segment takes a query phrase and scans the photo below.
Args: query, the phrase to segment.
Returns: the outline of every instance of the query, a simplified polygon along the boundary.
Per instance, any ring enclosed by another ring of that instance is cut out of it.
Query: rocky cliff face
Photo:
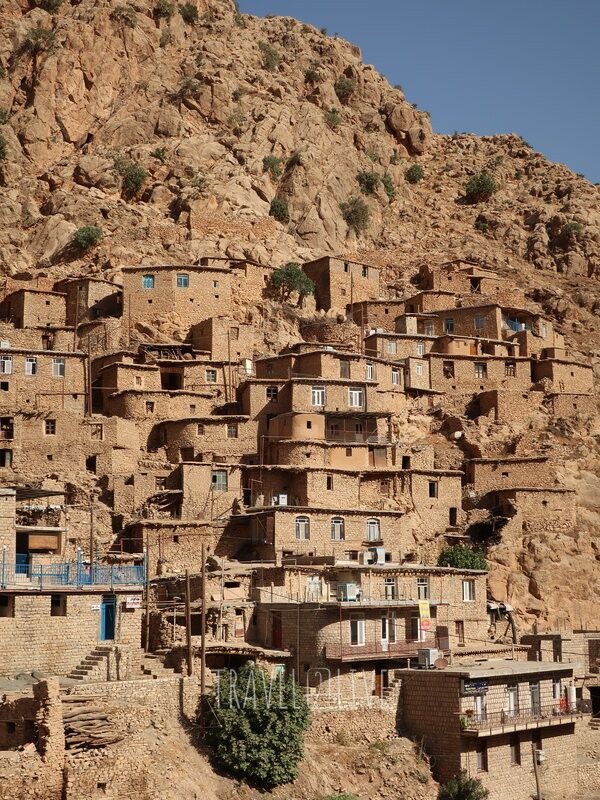
[[[51,13],[56,1],[0,0],[3,23],[0,32],[0,155],[0,267],[3,273],[35,276],[98,273],[118,280],[121,265],[144,263],[187,263],[204,254],[242,256],[276,264],[309,258],[325,252],[344,252],[385,268],[390,293],[407,286],[421,260],[443,261],[460,256],[481,259],[512,279],[558,323],[570,344],[581,347],[597,361],[600,305],[600,190],[563,166],[550,163],[517,136],[433,135],[427,113],[416,109],[370,65],[362,64],[359,48],[286,17],[263,19],[238,14],[230,0],[198,1],[198,20],[188,21],[169,2],[64,1]],[[567,544],[554,541],[527,548],[521,543],[509,565],[500,563],[496,584],[517,605],[522,604],[526,618],[551,622],[563,614],[588,623],[600,613],[597,531],[600,527],[597,422],[574,421],[567,432],[544,418],[524,432],[509,426],[494,431],[493,452],[513,452],[516,437],[528,436],[528,445],[559,454],[565,480],[579,490],[581,527]],[[468,204],[463,195],[468,178],[484,169],[493,177],[499,189],[486,203]],[[369,222],[359,234],[347,223],[341,206],[356,196],[368,206]],[[103,229],[101,244],[85,252],[71,244],[74,231],[88,224]],[[377,174],[372,192],[364,195],[356,177],[360,172]],[[290,221],[269,215],[272,200],[285,200]],[[404,174],[413,163],[422,166],[424,179],[411,185]],[[443,435],[415,422],[415,436],[435,436],[443,451]],[[473,433],[482,452],[491,444],[480,432]],[[515,569],[522,580],[506,585]],[[461,453],[448,456],[458,467]]]

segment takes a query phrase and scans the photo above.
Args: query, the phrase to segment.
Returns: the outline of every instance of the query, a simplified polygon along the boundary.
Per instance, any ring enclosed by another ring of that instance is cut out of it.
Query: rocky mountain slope
[[[117,279],[125,264],[190,263],[203,254],[241,256],[275,264],[340,251],[384,267],[390,294],[404,290],[422,260],[443,261],[460,256],[480,259],[511,278],[555,320],[570,345],[584,350],[596,363],[600,352],[600,189],[561,165],[550,163],[515,134],[480,138],[469,134],[433,135],[428,114],[415,108],[371,66],[362,63],[359,48],[287,17],[261,19],[239,14],[230,0],[199,0],[196,20],[181,6],[158,0],[68,2],[0,0],[0,182],[0,269],[4,274],[35,277],[91,273]],[[468,432],[481,452],[513,452],[517,440],[555,455],[561,479],[579,491],[580,526],[575,536],[517,546],[508,563],[497,556],[496,587],[522,608],[524,621],[552,624],[565,616],[588,625],[600,617],[599,536],[600,520],[598,419],[561,425],[540,417],[523,430],[510,426]],[[410,427],[415,437],[432,438],[447,463],[459,466],[464,454],[444,440],[443,427],[421,418]],[[468,178],[484,169],[495,179],[499,190],[486,203],[466,204],[463,191]],[[270,308],[264,348],[298,335],[298,320]],[[369,220],[360,234],[346,222],[342,205],[357,196],[368,205]],[[102,242],[86,251],[73,245],[73,233],[86,224],[103,229]],[[362,195],[357,173],[376,173],[379,178],[371,194]],[[422,166],[424,179],[411,185],[404,174],[413,163]],[[286,201],[288,210],[277,219],[269,214],[273,199]]]

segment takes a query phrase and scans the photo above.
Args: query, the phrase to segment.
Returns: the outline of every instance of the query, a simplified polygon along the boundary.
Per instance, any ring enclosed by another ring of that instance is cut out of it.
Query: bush
[[[264,68],[271,72],[275,71],[280,64],[281,58],[277,50],[268,43],[262,40],[259,45],[263,58],[263,64]]]
[[[241,13],[236,13],[234,19],[234,21],[235,25],[241,28],[246,28],[247,26],[246,21],[244,17]]]
[[[476,203],[490,199],[493,194],[497,191],[497,184],[489,174],[485,172],[480,173],[471,177],[467,183],[465,189],[465,199],[470,203]]]
[[[6,160],[8,152],[7,141],[4,135],[0,133],[0,161]]]
[[[356,85],[353,80],[345,76],[341,76],[334,85],[334,89],[339,99],[342,103],[346,103],[349,99],[356,89]]]
[[[240,101],[243,95],[243,93],[241,89],[237,88],[232,93],[232,99],[235,103],[240,102]]]
[[[438,800],[484,800],[489,796],[489,792],[483,785],[480,780],[473,778],[469,778],[465,772],[461,772],[460,774],[452,778],[446,783],[440,786],[438,794]]]
[[[38,26],[29,31],[24,41],[22,49],[36,55],[43,52],[49,52],[53,50],[56,43],[56,39],[54,31]]]
[[[62,3],[62,0],[40,0],[38,6],[44,10],[49,13],[54,13],[58,10]]]
[[[136,13],[134,8],[130,5],[118,5],[110,12],[110,20],[131,28],[135,28],[136,24]]]
[[[339,126],[342,120],[340,113],[338,109],[332,107],[327,111],[326,111],[324,116],[325,122],[332,130],[336,130]]]
[[[287,161],[286,165],[286,169],[292,169],[298,166],[302,166],[302,154],[298,151],[294,151]]]
[[[80,250],[84,252],[97,245],[103,239],[103,230],[99,227],[89,225],[81,227],[75,231],[72,237],[72,243]]]
[[[363,194],[369,195],[374,193],[380,181],[380,176],[376,173],[372,171],[361,171],[357,173],[357,180]]]
[[[269,215],[273,217],[278,221],[282,223],[286,224],[290,221],[288,203],[284,198],[275,198],[271,201]]]
[[[167,27],[161,31],[159,43],[159,47],[163,48],[170,44],[172,40],[172,36],[170,31]]]
[[[391,176],[387,172],[381,177],[381,181],[387,196],[391,203],[395,198],[396,193],[394,184]]]
[[[344,220],[358,235],[367,229],[370,221],[370,212],[365,202],[361,198],[354,197],[340,206]]]
[[[204,719],[209,720],[206,735],[207,743],[212,746],[214,761],[218,767],[240,779],[247,780],[268,789],[295,780],[304,747],[304,734],[309,722],[309,709],[304,696],[290,679],[285,679],[271,687],[268,672],[252,663],[246,663],[233,677],[229,671],[222,672],[204,713]]]
[[[583,231],[582,225],[574,222],[570,222],[564,224],[561,228],[559,234],[559,240],[562,247],[567,248],[574,244],[574,243],[580,239]]]
[[[271,280],[272,286],[279,291],[282,302],[288,301],[293,292],[297,292],[300,296],[299,303],[305,295],[314,294],[314,283],[303,271],[298,263],[290,262],[271,273]]]
[[[162,163],[164,163],[166,155],[166,147],[160,147],[153,150],[150,154],[150,156],[157,159]]]
[[[208,180],[206,176],[202,173],[198,173],[191,181],[191,186],[202,192],[206,188],[208,184]]]
[[[115,168],[121,176],[123,180],[123,189],[129,195],[135,195],[140,191],[145,181],[148,176],[148,172],[142,167],[134,162],[129,161],[125,159],[117,158],[114,163]]]
[[[480,549],[475,549],[465,544],[450,545],[443,548],[438,558],[438,566],[451,567],[463,569],[468,569],[487,570],[487,563],[484,552]]]
[[[307,68],[304,73],[305,82],[310,83],[317,83],[321,81],[321,75],[316,69],[312,68]]]
[[[284,159],[272,155],[263,157],[263,169],[269,173],[272,180],[277,181],[281,177],[282,171],[282,164]]]
[[[153,16],[158,19],[170,19],[173,15],[175,11],[175,5],[167,0],[157,0],[154,6],[153,11]]]
[[[485,233],[489,231],[489,222],[485,218],[480,215],[479,214],[474,223],[475,229]]]
[[[179,9],[181,15],[185,23],[193,25],[198,21],[199,15],[198,9],[196,5],[188,2],[182,5]]]
[[[405,171],[405,180],[411,184],[416,184],[422,180],[424,176],[424,171],[422,167],[418,164],[414,164]]]

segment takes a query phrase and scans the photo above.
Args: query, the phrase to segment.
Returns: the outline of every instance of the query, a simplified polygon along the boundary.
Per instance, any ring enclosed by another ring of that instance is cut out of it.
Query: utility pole
[[[189,570],[186,570],[185,575],[185,619],[186,635],[187,657],[187,666],[188,676],[193,675],[193,654],[191,632],[191,612],[190,589],[190,585]]]
[[[77,336],[78,326],[79,304],[79,296],[80,288],[77,284],[76,293],[75,318],[74,323],[73,353],[77,351]]]
[[[206,561],[205,544],[203,541],[201,547],[202,575],[201,594],[201,684],[201,697],[206,693]]]
[[[87,351],[87,367],[88,409],[87,413],[90,418],[92,415],[92,373],[91,350],[91,344],[90,337],[88,334]]]
[[[150,552],[149,541],[147,537],[146,542],[145,563],[146,567],[145,572],[145,596],[146,606],[145,629],[145,644],[144,648],[145,652],[149,652],[150,617]]]
[[[90,493],[89,520],[90,524],[89,544],[90,560],[90,574],[91,576],[92,569],[94,549],[94,541],[95,537],[94,524],[94,494],[92,490]]]
[[[540,782],[539,769],[537,758],[537,754],[535,742],[532,740],[532,748],[533,766],[536,785],[536,794],[537,800],[542,800],[542,794]]]
[[[233,401],[232,373],[231,352],[231,339],[230,328],[228,324],[227,331],[227,338],[228,360],[228,372],[229,394],[229,402],[232,403]]]

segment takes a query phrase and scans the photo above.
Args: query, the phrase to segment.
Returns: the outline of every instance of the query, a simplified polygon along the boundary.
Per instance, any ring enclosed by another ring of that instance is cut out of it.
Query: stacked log
[[[67,696],[62,698],[63,702],[63,715],[66,749],[72,752],[79,752],[92,748],[99,748],[122,741],[123,735],[119,732],[110,718],[107,708],[102,705],[94,705],[95,698],[76,696]]]

